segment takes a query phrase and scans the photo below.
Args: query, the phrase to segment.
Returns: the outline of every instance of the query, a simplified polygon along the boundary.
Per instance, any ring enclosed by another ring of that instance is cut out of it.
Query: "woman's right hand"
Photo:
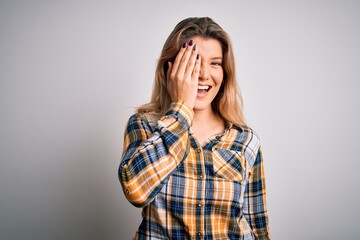
[[[172,101],[176,101],[181,100],[188,106],[192,108],[194,107],[198,89],[198,81],[200,70],[201,61],[200,57],[198,53],[198,47],[194,41],[190,39],[189,43],[184,43],[181,48],[174,62],[175,63],[168,62],[169,67],[167,73],[167,89]]]

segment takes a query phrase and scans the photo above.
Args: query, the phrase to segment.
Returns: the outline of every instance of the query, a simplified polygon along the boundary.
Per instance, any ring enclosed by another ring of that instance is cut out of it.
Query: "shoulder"
[[[136,112],[138,113],[135,113],[129,117],[127,125],[128,130],[144,128],[148,129],[150,128],[151,129],[155,128],[156,125],[159,118],[157,115],[150,113],[142,113]]]
[[[260,143],[260,138],[258,133],[252,128],[248,126],[242,126],[235,124],[233,124],[231,130],[235,136],[235,142],[241,144],[241,145],[245,145],[254,149],[255,150],[259,147]]]
[[[239,147],[243,153],[250,161],[250,162],[254,162],[258,153],[260,146],[260,139],[258,133],[252,128],[248,126],[240,126],[234,123],[231,129],[230,133],[233,137],[234,145],[239,146]]]

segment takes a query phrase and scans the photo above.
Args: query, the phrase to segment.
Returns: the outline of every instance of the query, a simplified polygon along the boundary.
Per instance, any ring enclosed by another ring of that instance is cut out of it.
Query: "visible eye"
[[[218,61],[214,61],[216,62],[211,62],[211,65],[218,66],[222,66],[222,63]]]

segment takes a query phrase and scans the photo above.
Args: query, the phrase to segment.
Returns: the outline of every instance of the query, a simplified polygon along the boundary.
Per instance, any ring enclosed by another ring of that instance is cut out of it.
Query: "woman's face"
[[[222,83],[223,79],[223,68],[222,66],[223,56],[221,44],[218,40],[210,38],[205,39],[204,37],[197,36],[192,38],[197,45],[199,50],[199,54],[201,58],[201,65],[199,78],[198,83],[198,90],[197,97],[195,103],[194,110],[197,111],[203,110],[207,110],[211,109],[211,104],[218,92]]]

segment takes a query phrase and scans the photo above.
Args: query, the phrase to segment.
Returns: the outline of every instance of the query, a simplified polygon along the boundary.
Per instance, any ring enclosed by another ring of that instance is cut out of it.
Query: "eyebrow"
[[[218,59],[222,60],[222,57],[214,57],[210,59],[213,59],[211,60]]]

